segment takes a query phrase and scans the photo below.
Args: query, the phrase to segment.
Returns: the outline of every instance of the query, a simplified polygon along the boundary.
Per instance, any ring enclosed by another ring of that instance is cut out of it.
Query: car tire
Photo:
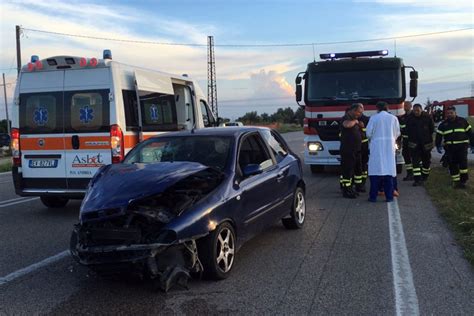
[[[397,164],[396,167],[396,172],[397,174],[401,174],[403,169],[403,165],[401,164]]]
[[[297,187],[295,191],[293,199],[293,203],[290,214],[290,218],[283,218],[282,223],[286,229],[299,229],[303,227],[306,215],[306,208],[305,195],[304,191],[301,187]]]
[[[63,207],[68,203],[69,199],[60,197],[59,197],[44,196],[40,197],[41,201],[46,207],[51,208],[59,208]]]
[[[225,279],[229,276],[235,261],[236,243],[235,231],[231,224],[225,221],[209,234],[209,235],[198,241],[197,245],[198,247],[198,255],[204,269],[203,274],[205,278],[217,280]]]
[[[324,172],[324,165],[310,165],[311,172],[314,174],[316,174]]]

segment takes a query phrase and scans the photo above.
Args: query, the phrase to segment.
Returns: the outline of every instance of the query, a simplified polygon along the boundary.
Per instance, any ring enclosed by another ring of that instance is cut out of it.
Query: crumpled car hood
[[[122,208],[127,207],[130,201],[150,196],[162,192],[179,181],[192,175],[208,168],[208,167],[198,163],[192,162],[161,162],[163,163],[144,164],[140,163],[132,164],[117,164],[109,165],[99,170],[95,177],[91,181],[91,185],[81,205],[81,214],[98,210]]]

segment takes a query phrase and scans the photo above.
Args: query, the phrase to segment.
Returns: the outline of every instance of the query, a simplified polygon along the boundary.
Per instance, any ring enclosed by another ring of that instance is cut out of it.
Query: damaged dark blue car
[[[151,278],[162,290],[167,291],[175,284],[185,286],[190,275],[204,275],[214,279],[222,279],[228,276],[234,264],[237,251],[243,243],[280,219],[287,229],[297,229],[303,226],[306,210],[301,160],[290,150],[278,132],[264,128],[245,127],[240,128],[209,128],[184,132],[170,133],[148,139],[131,150],[122,163],[105,166],[99,170],[90,183],[80,211],[80,221],[75,227],[71,237],[71,253],[76,260],[101,274],[109,274],[133,271]]]

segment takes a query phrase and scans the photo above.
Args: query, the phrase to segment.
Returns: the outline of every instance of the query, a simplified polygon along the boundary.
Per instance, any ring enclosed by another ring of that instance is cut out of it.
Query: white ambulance
[[[174,75],[136,67],[113,61],[110,50],[104,50],[103,59],[67,56],[57,56],[40,60],[37,56],[32,56],[30,63],[22,68],[17,82],[13,112],[12,135],[13,175],[16,193],[22,196],[40,196],[43,203],[49,207],[63,207],[71,198],[82,198],[90,179],[101,166],[120,162],[126,153],[139,142],[160,132],[184,130],[216,126],[217,121],[207,104],[206,98],[196,82],[186,75]]]

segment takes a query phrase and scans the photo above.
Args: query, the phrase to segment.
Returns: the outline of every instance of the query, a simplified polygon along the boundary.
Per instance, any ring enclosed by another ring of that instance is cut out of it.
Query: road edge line
[[[28,274],[36,270],[44,267],[50,264],[60,260],[64,258],[69,255],[69,250],[64,251],[43,260],[21,269],[13,272],[5,276],[0,278],[0,286],[8,283],[18,278]]]
[[[420,315],[419,310],[419,305],[415,287],[414,285],[413,276],[407,249],[397,198],[395,197],[393,202],[388,202],[387,205],[389,224],[392,268],[393,280],[395,295],[396,315]]]

